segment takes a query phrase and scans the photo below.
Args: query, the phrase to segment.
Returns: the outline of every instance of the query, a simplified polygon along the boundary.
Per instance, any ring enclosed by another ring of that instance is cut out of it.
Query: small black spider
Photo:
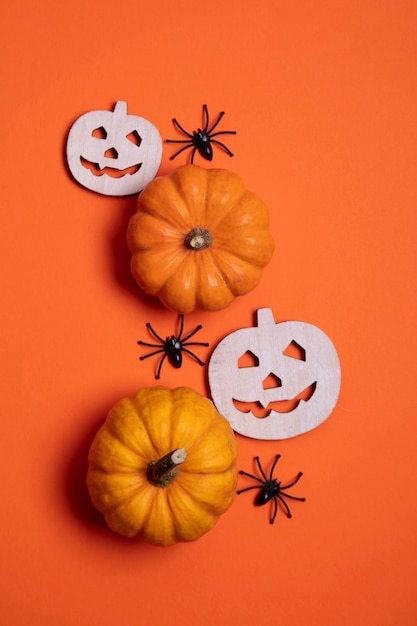
[[[209,128],[209,117],[207,105],[203,104],[204,118],[204,128],[196,130],[191,133],[187,132],[178,122],[174,117],[172,120],[177,129],[189,138],[185,140],[175,140],[167,139],[166,142],[171,143],[182,143],[187,144],[170,157],[171,161],[182,152],[189,148],[193,148],[191,156],[191,163],[193,163],[195,154],[197,150],[204,159],[211,161],[213,157],[212,143],[216,144],[226,151],[232,158],[233,154],[222,142],[212,138],[224,134],[236,134],[236,131],[218,131],[213,134],[213,130],[216,128],[225,112],[221,112],[215,122]]]
[[[247,476],[259,482],[260,484],[242,489],[236,492],[239,494],[252,489],[261,489],[255,500],[255,505],[258,506],[264,505],[272,499],[274,503],[273,513],[270,519],[270,524],[274,523],[278,508],[278,500],[282,504],[286,513],[288,518],[292,517],[290,510],[283,497],[305,502],[305,498],[292,496],[283,491],[296,484],[303,474],[299,472],[295,479],[289,484],[282,486],[282,483],[272,478],[273,472],[278,461],[281,455],[276,455],[270,471],[269,478],[265,475],[258,456],[255,459],[263,480],[258,477],[241,470],[239,473]]]
[[[173,335],[164,339],[157,334],[149,322],[146,325],[153,336],[158,340],[159,344],[149,343],[139,340],[137,343],[141,345],[158,348],[158,349],[146,355],[139,357],[140,361],[157,354],[164,353],[160,360],[155,378],[160,380],[160,373],[164,361],[167,357],[172,365],[176,368],[180,368],[182,364],[182,352],[185,352],[194,358],[202,367],[205,363],[199,359],[196,355],[185,347],[192,345],[208,346],[208,343],[198,342],[190,342],[186,341],[202,329],[202,325],[198,325],[196,329],[182,339],[184,323],[184,315],[180,314],[180,329],[177,337]]]

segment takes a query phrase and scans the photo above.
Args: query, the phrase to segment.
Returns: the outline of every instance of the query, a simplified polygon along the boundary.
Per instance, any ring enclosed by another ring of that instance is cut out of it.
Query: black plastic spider
[[[202,157],[211,162],[213,156],[212,143],[218,145],[232,157],[233,153],[222,143],[212,137],[226,134],[236,134],[236,131],[218,131],[213,134],[213,130],[216,128],[225,112],[221,112],[215,122],[209,128],[209,117],[207,105],[203,104],[204,118],[204,128],[196,130],[191,133],[187,132],[178,122],[174,117],[172,120],[175,126],[185,135],[190,139],[183,140],[175,140],[167,139],[166,142],[171,143],[182,143],[187,144],[170,157],[171,161],[182,152],[189,148],[193,148],[191,156],[191,163],[193,163],[195,154],[197,150]]]
[[[252,489],[261,489],[255,500],[255,505],[258,506],[264,505],[272,499],[274,503],[273,513],[270,519],[270,524],[273,524],[278,510],[278,500],[282,504],[286,513],[288,518],[292,517],[290,510],[283,497],[305,502],[305,498],[292,496],[283,492],[296,484],[303,474],[299,472],[295,479],[289,484],[282,486],[282,483],[272,478],[273,472],[278,461],[281,455],[276,455],[275,459],[272,465],[268,479],[263,469],[258,456],[255,459],[263,480],[258,477],[241,470],[239,473],[247,476],[259,482],[260,484],[242,489],[236,492],[239,494]]]
[[[158,349],[146,355],[139,357],[141,361],[157,354],[164,353],[160,360],[155,378],[160,380],[160,373],[164,361],[167,357],[172,365],[176,368],[180,368],[182,364],[182,352],[185,352],[194,358],[202,367],[205,363],[199,359],[196,355],[185,347],[192,345],[208,346],[208,343],[198,342],[190,342],[186,341],[202,329],[202,325],[198,325],[196,329],[182,339],[182,335],[184,326],[184,315],[180,314],[180,328],[178,336],[170,335],[165,340],[156,333],[149,322],[146,325],[152,335],[158,340],[159,344],[149,343],[139,340],[137,343],[141,345],[158,348]]]

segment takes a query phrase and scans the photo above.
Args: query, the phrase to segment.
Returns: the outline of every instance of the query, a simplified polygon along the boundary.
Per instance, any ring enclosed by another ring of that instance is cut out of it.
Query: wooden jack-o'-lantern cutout
[[[225,337],[214,350],[210,360],[208,372],[211,395],[217,410],[227,418],[236,432],[252,438],[269,440],[293,437],[312,430],[324,421],[335,407],[340,390],[341,374],[339,359],[333,344],[324,332],[312,324],[296,321],[276,323],[271,310],[267,308],[257,311],[257,326],[238,330]]]
[[[122,196],[138,193],[154,178],[160,166],[162,155],[162,140],[155,126],[144,118],[127,114],[127,102],[117,101],[113,112],[97,110],[86,113],[76,120],[69,132],[66,149],[68,166],[73,177],[86,188],[105,195]]]

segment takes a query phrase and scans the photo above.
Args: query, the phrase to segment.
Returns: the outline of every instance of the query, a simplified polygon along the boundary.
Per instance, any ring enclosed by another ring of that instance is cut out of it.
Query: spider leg
[[[187,343],[181,342],[181,345],[184,346],[188,346],[193,345],[209,347],[209,343],[205,342],[185,342]]]
[[[233,134],[233,135],[237,134],[237,131],[217,131],[219,132],[213,133],[210,136],[210,138],[216,136],[224,134]]]
[[[293,500],[301,501],[305,501],[307,499],[304,497],[296,497],[286,493],[281,493],[280,495],[284,497],[289,498]]]
[[[294,481],[284,486],[281,486],[280,484],[280,490],[288,489],[289,488],[296,484],[303,474],[302,472],[299,472]]]
[[[146,326],[153,336],[159,341],[163,344],[165,343],[164,339],[158,335],[149,322],[146,325]]]
[[[189,142],[189,145],[187,145],[183,147],[175,153],[170,157],[170,160],[172,160],[182,152],[187,149],[192,147],[193,146],[193,142]]]
[[[194,142],[187,139],[188,140],[180,140],[166,139],[165,142],[168,143],[192,143]]]
[[[209,124],[209,118],[208,109],[206,104],[203,105],[204,118],[205,118],[203,130],[204,133],[207,133],[207,131]]]
[[[280,494],[277,494],[276,497],[277,498],[279,499],[283,506],[286,512],[288,518],[291,518],[292,516],[292,515],[289,508],[287,504]]]
[[[177,338],[180,343],[184,326],[184,314],[180,314],[179,316],[180,320],[180,325],[179,332]],[[187,339],[186,337],[185,340]]]
[[[222,143],[214,139],[210,139],[211,143],[214,143],[219,146],[228,153],[229,156],[234,156],[230,149],[228,148]]]
[[[202,325],[198,325],[193,331],[182,340],[182,343],[186,341],[194,335],[199,331],[202,329]],[[177,337],[180,340],[181,335]]]
[[[197,150],[197,146],[195,146],[192,152],[191,158],[190,161],[192,165],[194,161],[194,157]]]
[[[157,373],[155,377],[157,380],[160,379],[160,374],[163,363],[167,356],[167,353],[165,353],[162,357],[159,363]]]
[[[255,489],[260,489],[263,487],[260,485],[258,485],[253,486],[247,487],[237,491],[237,492],[235,493],[240,494],[247,491]]]
[[[193,135],[186,131],[179,123],[174,117],[172,120],[173,123],[182,133],[191,138],[193,137]]]
[[[185,352],[195,359],[199,364],[203,366],[204,364],[204,362],[192,352],[186,348],[183,347],[183,344],[182,346],[182,351]]]
[[[144,360],[150,357],[160,353],[164,352],[164,348],[162,348],[155,351],[139,357],[140,360]]]
[[[265,483],[268,480],[261,465],[260,461],[259,456],[256,456],[255,459],[256,462],[258,467],[261,474],[264,479]]]
[[[277,498],[276,495],[273,499],[273,513],[271,518],[270,519],[270,524],[273,524],[275,520],[277,513],[278,509]]]
[[[243,470],[240,470],[239,473],[240,474],[244,475],[253,479],[257,481],[262,484],[263,484],[264,481],[263,481],[258,477],[247,472]]]
[[[277,454],[275,458],[270,471],[269,480],[272,480],[273,473],[276,465],[281,456],[282,455]]]
[[[217,125],[218,125],[224,114],[224,110],[223,112],[221,112],[216,120],[211,127],[211,128],[206,131],[208,135],[211,135],[212,132]]]
[[[141,340],[140,340],[136,342],[138,345],[142,345],[150,347],[159,347],[160,344],[156,344],[145,342]]]

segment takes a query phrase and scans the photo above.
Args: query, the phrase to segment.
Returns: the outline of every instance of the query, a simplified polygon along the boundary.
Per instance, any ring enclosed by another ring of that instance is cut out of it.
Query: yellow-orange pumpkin
[[[188,387],[179,387],[172,390],[160,386],[140,389],[133,397],[121,399],[110,411],[105,422],[96,435],[89,451],[87,485],[93,503],[104,516],[110,528],[126,537],[136,537],[160,546],[168,546],[177,542],[195,540],[211,529],[220,517],[230,506],[236,495],[237,471],[235,463],[237,455],[237,444],[229,422],[217,412],[212,402]]]
[[[223,169],[206,169],[193,165],[183,165],[168,175],[156,178],[148,184],[138,198],[137,212],[131,218],[126,239],[131,253],[131,270],[136,281],[144,291],[159,298],[166,307],[181,313],[188,313],[196,309],[215,311],[228,306],[236,296],[247,294],[258,284],[264,267],[270,260],[274,247],[272,237],[269,231],[269,212],[263,201],[255,194],[247,190],[241,179],[235,174]]]

